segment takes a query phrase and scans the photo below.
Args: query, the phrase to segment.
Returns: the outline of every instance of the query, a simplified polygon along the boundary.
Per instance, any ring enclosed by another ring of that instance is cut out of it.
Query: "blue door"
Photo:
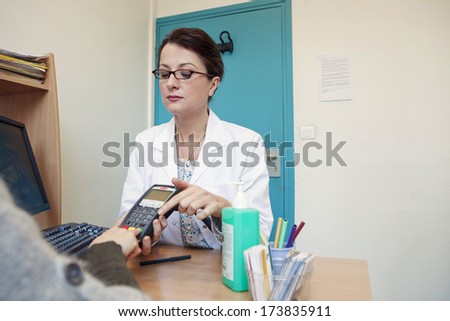
[[[180,27],[196,27],[205,30],[217,43],[228,42],[230,37],[233,43],[233,51],[222,53],[226,72],[218,90],[210,103],[210,107],[221,119],[247,127],[259,132],[265,141],[268,154],[273,155],[270,168],[272,175],[270,179],[270,195],[275,222],[279,216],[287,219],[290,227],[294,219],[294,169],[286,166],[286,162],[291,161],[293,156],[292,83],[291,22],[291,1],[275,1],[271,3],[264,2],[253,2],[198,12],[161,18],[157,20],[157,49],[163,38],[173,29]],[[160,98],[158,84],[155,85],[155,124],[166,122],[172,117],[166,110]],[[227,31],[229,35],[225,33],[220,36],[223,31]],[[275,156],[281,153],[281,158]]]

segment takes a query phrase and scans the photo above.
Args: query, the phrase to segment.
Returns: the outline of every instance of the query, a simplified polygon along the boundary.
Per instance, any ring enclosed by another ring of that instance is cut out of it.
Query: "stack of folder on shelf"
[[[314,254],[307,252],[292,251],[285,259],[281,268],[280,272],[276,275],[272,273],[272,267],[270,249],[264,245],[256,245],[244,251],[247,273],[249,282],[249,286],[253,300],[287,301],[295,299],[305,281],[310,274],[312,269],[312,261],[316,258]]]
[[[23,78],[43,83],[45,79],[47,68],[44,60],[49,56],[45,55],[37,56],[30,55],[26,55],[9,51],[8,50],[0,49],[0,73],[11,75],[16,77]]]

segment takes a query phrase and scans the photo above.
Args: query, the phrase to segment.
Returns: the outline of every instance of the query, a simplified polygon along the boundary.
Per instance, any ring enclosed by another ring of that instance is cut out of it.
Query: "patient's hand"
[[[125,229],[115,226],[110,229],[106,231],[91,242],[90,247],[96,244],[104,243],[110,241],[114,242],[121,246],[122,252],[126,257],[133,257],[138,255],[142,252],[138,245],[137,235],[139,235],[139,230],[130,231]]]
[[[159,219],[154,220],[153,223],[153,229],[154,233],[152,238],[149,236],[145,236],[142,240],[142,244],[140,250],[140,254],[147,256],[151,253],[151,250],[152,244],[156,244],[160,239],[163,229],[167,227],[167,221],[165,217],[160,215]],[[122,222],[126,216],[128,212],[125,212],[119,219],[114,226],[115,227],[119,227]]]

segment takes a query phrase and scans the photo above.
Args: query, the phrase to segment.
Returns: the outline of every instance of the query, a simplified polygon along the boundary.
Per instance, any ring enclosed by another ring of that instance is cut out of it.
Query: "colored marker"
[[[280,234],[279,242],[278,243],[278,248],[283,248],[284,244],[285,237],[287,226],[288,221],[287,220],[283,220],[281,229]]]
[[[265,238],[261,231],[260,232],[260,237],[262,241],[265,246],[269,246],[269,244],[267,240]]]
[[[298,227],[296,231],[294,236],[293,241],[294,242],[297,237],[305,224],[306,223],[302,221]]]
[[[278,248],[278,245],[281,229],[283,219],[280,217],[279,216],[277,224],[275,237],[274,242],[274,248]]]
[[[291,230],[287,243],[286,247],[291,247],[293,244],[294,237],[296,230],[297,226],[298,225],[294,224],[291,229]]]

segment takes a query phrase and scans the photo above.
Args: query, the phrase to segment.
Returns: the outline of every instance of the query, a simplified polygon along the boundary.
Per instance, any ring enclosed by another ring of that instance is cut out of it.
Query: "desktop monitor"
[[[32,215],[34,215],[49,209],[50,207],[38,168],[27,133],[26,129],[24,124],[2,116],[0,116],[0,178],[5,181],[17,205]]]

